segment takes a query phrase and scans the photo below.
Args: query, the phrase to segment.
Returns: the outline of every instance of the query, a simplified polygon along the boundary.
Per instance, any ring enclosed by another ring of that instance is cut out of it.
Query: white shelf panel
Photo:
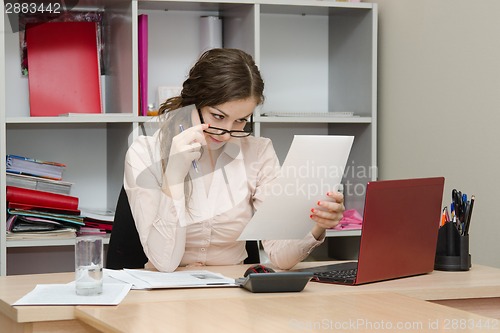
[[[215,1],[211,0],[199,0],[197,1],[187,0],[167,1],[161,0],[137,0],[140,9],[169,10],[190,10],[194,11],[207,10],[219,10],[221,5],[227,4],[234,5],[236,4],[241,5],[249,4],[247,5],[259,4],[263,6],[263,12],[273,12],[291,14],[327,15],[329,8],[339,8],[370,9],[374,6],[370,3],[363,3],[324,1],[320,2],[316,0],[297,0],[292,3],[290,0],[237,0],[219,0]]]
[[[148,121],[153,117],[137,116],[130,114],[104,114],[86,115],[76,115],[53,117],[7,117],[6,122],[8,124],[31,124],[54,123],[132,123],[136,122],[140,123]]]
[[[60,239],[44,239],[22,240],[7,240],[6,245],[7,243],[7,248],[30,247],[35,247],[58,246],[70,246],[75,245],[75,238],[62,238]],[[101,236],[105,239],[104,240],[103,244],[109,244],[109,234]]]
[[[372,122],[372,117],[333,117],[329,116],[323,117],[302,117],[304,116],[296,117],[280,117],[276,116],[270,117],[261,116],[254,119],[255,122],[266,123],[366,123],[368,124]]]
[[[353,9],[359,10],[360,9],[372,9],[373,5],[372,3],[358,2],[359,3],[351,2],[329,1],[305,0],[297,0],[292,2],[289,0],[261,0],[255,2],[261,4],[261,11],[265,13],[291,14],[300,15],[327,15],[331,13],[331,11],[337,11]]]
[[[326,237],[342,237],[355,236],[359,236],[361,235],[361,231],[360,229],[358,230],[327,230],[326,233]]]

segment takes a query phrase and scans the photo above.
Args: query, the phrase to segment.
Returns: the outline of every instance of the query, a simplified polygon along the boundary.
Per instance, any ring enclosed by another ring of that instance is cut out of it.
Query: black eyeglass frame
[[[250,118],[250,121],[245,124],[245,127],[249,126],[249,129],[245,130],[230,130],[209,126],[208,129],[214,129],[220,131],[220,133],[213,133],[209,131],[205,130],[203,131],[206,133],[214,135],[223,135],[227,133],[229,133],[231,137],[240,138],[250,136],[253,132],[253,113]],[[201,109],[197,108],[198,112],[201,123],[203,124],[205,123],[201,112]],[[247,134],[245,135],[233,136],[233,132],[234,133]]]

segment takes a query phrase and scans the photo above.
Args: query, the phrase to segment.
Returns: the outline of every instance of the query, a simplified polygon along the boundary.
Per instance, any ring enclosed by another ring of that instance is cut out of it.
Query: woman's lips
[[[221,143],[223,141],[218,140],[211,136],[210,135],[211,140],[217,143]]]

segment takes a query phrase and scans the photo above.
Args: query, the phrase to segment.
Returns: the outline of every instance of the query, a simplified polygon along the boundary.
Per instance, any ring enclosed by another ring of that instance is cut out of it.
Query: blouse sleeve
[[[262,240],[263,246],[273,265],[281,269],[289,269],[306,258],[312,251],[324,241],[324,236],[317,241],[310,231],[303,239],[295,240]],[[278,159],[270,140],[269,143],[263,147],[263,151],[260,153],[262,164],[261,169],[258,175],[256,189],[254,197],[254,207],[257,209],[264,199],[266,189],[276,177],[280,168]],[[308,224],[308,221],[303,222]]]
[[[184,254],[186,239],[186,228],[179,225],[179,219],[184,217],[185,205],[183,200],[174,201],[162,191],[162,168],[155,140],[156,136],[151,137],[140,137],[132,144],[127,152],[125,159],[124,185],[141,243],[145,253],[149,260],[159,271],[172,272],[178,267]]]

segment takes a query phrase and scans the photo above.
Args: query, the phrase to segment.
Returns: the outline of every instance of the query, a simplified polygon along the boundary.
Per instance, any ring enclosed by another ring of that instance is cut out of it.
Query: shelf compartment
[[[160,103],[158,99],[158,88],[162,86],[181,87],[188,74],[189,70],[201,54],[199,20],[203,16],[217,16],[222,18],[223,30],[223,46],[229,48],[239,48],[255,56],[256,43],[255,38],[255,4],[240,2],[213,2],[205,1],[201,2],[179,1],[138,1],[138,14],[148,14],[148,104],[154,104],[157,109]],[[182,43],[179,43],[179,35],[182,31]]]
[[[133,87],[133,81],[132,32],[131,18],[132,14],[132,2],[123,0],[104,0],[102,1],[83,1],[77,9],[81,11],[99,11],[103,13],[103,19],[102,23],[104,52],[101,59],[106,69],[106,75],[102,76],[105,87],[105,93],[102,102],[104,109],[108,112],[133,112],[137,111]],[[5,77],[9,78],[6,87],[5,102],[6,118],[30,117],[28,77],[21,76],[20,36],[20,32],[13,32],[7,20],[4,24],[5,31],[4,35],[5,49]]]
[[[371,117],[374,112],[375,88],[375,64],[376,44],[372,41],[375,29],[376,13],[372,4],[347,4],[324,2],[304,2],[289,4],[261,4],[260,9],[260,41],[261,49],[259,63],[266,82],[266,99],[264,107],[267,112],[277,112],[282,109],[291,112],[306,112],[313,109],[317,112],[336,112],[349,111],[362,117]]]
[[[6,131],[7,136],[6,153],[34,158],[49,161],[61,162],[67,165],[63,175],[63,179],[73,183],[71,194],[79,198],[79,206],[101,210],[114,209],[123,180],[123,163],[126,151],[136,134],[134,123],[21,123],[19,124],[8,124]]]

